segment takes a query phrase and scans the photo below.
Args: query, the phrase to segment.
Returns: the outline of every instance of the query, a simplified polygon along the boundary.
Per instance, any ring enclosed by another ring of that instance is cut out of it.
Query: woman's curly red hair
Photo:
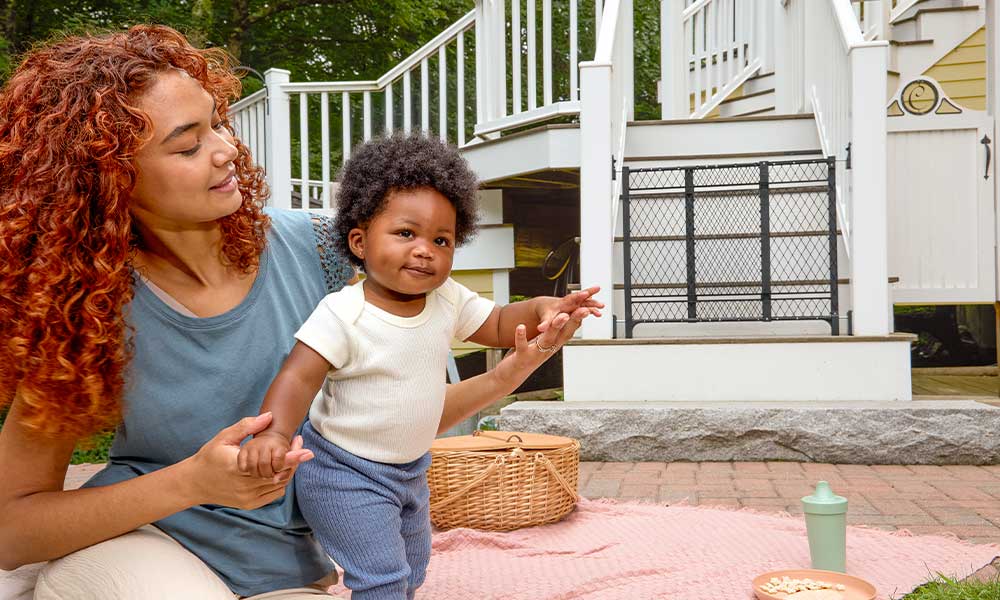
[[[194,49],[180,33],[163,26],[135,26],[126,32],[95,36],[75,36],[56,41],[29,53],[0,92],[0,407],[11,402],[17,393],[24,425],[43,433],[81,436],[115,425],[120,418],[124,375],[130,355],[124,307],[133,299],[132,260],[138,240],[133,230],[128,201],[136,180],[135,152],[153,136],[151,119],[135,107],[135,100],[167,69],[181,69],[199,81],[217,102],[219,113],[228,126],[228,102],[239,97],[240,81],[232,74],[230,59],[223,51]],[[257,269],[269,221],[261,209],[267,193],[262,171],[253,164],[248,149],[237,141],[236,172],[244,203],[237,212],[220,220],[223,237],[222,260],[245,273]]]

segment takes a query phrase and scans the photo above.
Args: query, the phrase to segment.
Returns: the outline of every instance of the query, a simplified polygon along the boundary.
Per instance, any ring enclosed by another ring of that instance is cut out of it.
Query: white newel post
[[[775,30],[775,16],[780,8],[780,0],[756,0],[755,10],[757,31],[756,40],[760,47],[759,54],[761,61],[760,73],[774,72],[775,61],[776,41],[774,36]]]
[[[632,0],[622,0],[620,4],[620,11],[619,18],[623,24],[618,28],[618,36],[615,47],[620,49],[615,61],[615,65],[619,65],[621,85],[623,89],[621,93],[628,107],[626,119],[634,121],[634,9]],[[617,100],[623,100],[619,97],[611,106],[617,105]],[[620,115],[613,115],[617,119]],[[627,125],[623,122],[622,127]]]
[[[611,105],[612,64],[589,61],[580,63],[581,91],[580,131],[581,143],[580,183],[581,225],[580,273],[582,286],[600,285],[601,291],[597,298],[606,305],[600,318],[589,317],[584,321],[581,332],[584,339],[611,339],[613,329],[613,228],[611,205],[613,189],[611,177]]]
[[[688,64],[684,36],[684,27],[682,17],[684,6],[684,0],[660,0],[661,20],[661,114],[663,119],[677,119],[688,118],[690,114],[690,106],[687,89],[687,78]]]
[[[264,72],[265,85],[267,89],[267,115],[265,129],[266,140],[267,180],[270,190],[270,205],[281,208],[291,208],[291,191],[290,104],[288,94],[283,91],[281,86],[290,82],[290,71],[273,68]]]
[[[888,43],[880,40],[852,48],[850,55],[852,100],[851,145],[853,194],[850,220],[852,231],[851,285],[853,311],[854,335],[884,335],[892,331],[888,308],[890,303],[887,262],[887,145],[885,96]]]
[[[802,111],[804,86],[803,75],[804,27],[803,18],[804,8],[802,4],[805,0],[789,0],[785,2],[774,0],[776,4],[774,8],[773,33],[774,59],[775,99],[776,113],[781,114],[794,114]]]

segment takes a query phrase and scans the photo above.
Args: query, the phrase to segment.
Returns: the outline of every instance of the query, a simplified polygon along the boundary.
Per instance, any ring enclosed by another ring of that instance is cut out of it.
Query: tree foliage
[[[226,48],[239,62],[260,71],[273,67],[288,69],[298,81],[375,78],[471,8],[467,0],[241,0],[0,0],[0,78],[15,64],[17,56],[38,42],[63,33],[116,29],[139,23],[158,23],[168,25],[185,33],[196,45]]]

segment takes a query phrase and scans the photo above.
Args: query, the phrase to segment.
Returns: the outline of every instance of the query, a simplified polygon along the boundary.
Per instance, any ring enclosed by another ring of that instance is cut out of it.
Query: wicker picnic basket
[[[465,527],[495,531],[504,531],[555,522],[573,510],[578,499],[577,491],[580,443],[573,439],[550,435],[520,432],[478,431],[471,435],[437,439],[431,447],[432,462],[427,475],[430,491],[430,517],[433,524],[442,529]]]

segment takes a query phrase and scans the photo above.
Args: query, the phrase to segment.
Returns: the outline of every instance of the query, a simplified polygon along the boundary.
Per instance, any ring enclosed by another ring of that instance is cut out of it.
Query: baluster
[[[307,93],[299,93],[300,143],[300,174],[301,180],[300,191],[303,202],[307,202],[309,181],[309,142]],[[300,208],[308,208],[307,204]]]
[[[520,0],[511,0],[511,54],[512,76],[512,114],[522,113],[521,100],[521,38],[520,15]]]
[[[321,92],[321,125],[322,181],[323,197],[322,208],[330,208],[331,204],[330,197],[330,151],[329,128],[329,96],[327,92]]]
[[[403,73],[403,122],[404,132],[406,135],[410,135],[412,124],[412,116],[410,82],[410,71],[408,70]]]
[[[351,116],[350,97],[348,92],[342,92],[342,162],[345,163],[350,158],[351,148],[351,141],[350,124]]]
[[[708,5],[711,15],[711,54],[708,60],[712,62],[711,68],[713,92],[712,97],[722,93],[723,82],[722,79],[722,56],[720,52],[721,45],[720,26],[720,8],[718,2],[714,2]]]
[[[692,19],[694,24],[695,38],[694,67],[694,99],[693,112],[697,112],[703,103],[702,94],[704,88],[703,75],[703,70],[701,64],[703,54],[704,44],[705,25],[704,20],[704,12],[703,10],[693,14]]]
[[[365,91],[363,95],[363,129],[364,141],[369,141],[372,137],[372,100],[370,91]]]
[[[387,84],[385,91],[385,135],[391,135],[394,127],[393,122],[393,99],[392,84],[391,82]]]
[[[421,76],[421,131],[426,135],[429,131],[430,122],[429,105],[429,84],[428,61],[425,57],[421,62],[420,66]]]
[[[569,0],[569,35],[570,89],[569,100],[574,101],[578,99],[578,18],[577,12],[578,12],[577,0]]]
[[[552,44],[551,33],[552,29],[551,0],[543,0],[543,103],[543,107],[552,104],[553,93],[552,84]]]
[[[439,75],[439,138],[446,143],[447,139],[447,80],[446,55],[446,43],[439,47],[438,53],[439,67],[438,71]]]
[[[465,68],[464,61],[464,32],[459,32],[457,39],[456,51],[457,91],[456,89],[457,123],[457,144],[462,147],[465,143],[465,91],[464,72]]]
[[[264,103],[259,102],[255,105],[254,109],[257,122],[255,136],[256,156],[261,157],[260,164],[266,168],[267,164],[266,129]]]
[[[537,104],[537,92],[536,71],[537,65],[536,36],[536,5],[535,0],[527,0],[526,8],[527,24],[527,110],[532,110],[536,108]]]

